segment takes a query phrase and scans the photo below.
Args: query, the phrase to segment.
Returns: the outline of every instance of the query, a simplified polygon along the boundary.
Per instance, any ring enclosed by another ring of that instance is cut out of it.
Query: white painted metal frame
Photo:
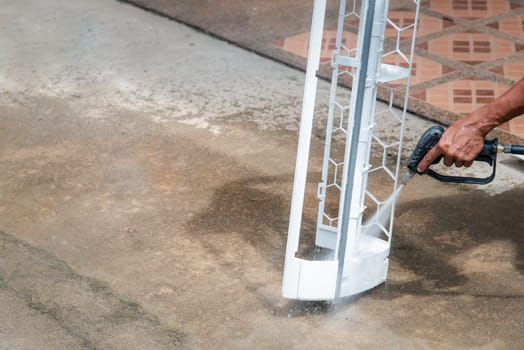
[[[378,225],[386,238],[364,234],[362,222],[366,198],[371,199],[375,204],[373,210],[379,210],[384,204],[368,187],[368,174],[375,171],[382,171],[392,179],[392,194],[397,188],[404,119],[406,112],[406,107],[399,113],[393,112],[393,100],[397,95],[391,82],[404,80],[404,106],[408,106],[409,84],[419,7],[418,0],[414,0],[415,21],[410,26],[402,27],[387,18],[389,0],[373,0],[363,1],[359,14],[353,3],[351,11],[346,11],[346,0],[340,0],[336,45],[332,55],[332,79],[326,133],[322,179],[318,189],[319,206],[317,222],[316,245],[333,251],[333,258],[326,260],[311,260],[295,257],[299,247],[300,235],[317,86],[316,73],[319,67],[326,6],[326,0],[315,0],[311,30],[294,181],[283,283],[283,297],[304,300],[331,300],[365,291],[384,282],[387,276],[394,210],[391,206],[388,226],[378,222],[365,223],[369,226]],[[385,112],[375,112],[377,87],[380,82],[391,88],[391,96],[386,112],[391,112],[399,121],[398,140],[385,142],[374,132],[376,116]],[[337,101],[338,79],[344,67],[349,67],[353,78],[353,87],[350,101]],[[359,19],[358,35],[356,48],[347,48],[343,42],[344,27],[347,16],[353,16]],[[332,155],[332,145],[335,131],[341,131],[346,138],[344,159],[338,162]],[[331,217],[325,212],[326,193],[329,188],[337,188],[338,198],[338,217]],[[394,49],[384,55],[383,50],[386,24],[398,30],[397,41]],[[374,167],[369,163],[372,143],[378,144],[383,150],[382,164]],[[393,53],[400,56],[405,62],[404,67],[382,63],[382,57]],[[407,29],[413,30],[406,54],[401,51],[401,33]],[[389,169],[387,155],[396,146],[395,170]],[[340,118],[335,125],[336,114]]]

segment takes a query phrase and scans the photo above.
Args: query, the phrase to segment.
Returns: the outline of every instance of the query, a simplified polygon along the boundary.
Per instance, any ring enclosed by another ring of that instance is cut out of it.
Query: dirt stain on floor
[[[329,303],[286,301],[280,295],[293,177],[291,169],[277,166],[291,161],[280,154],[264,162],[268,153],[255,153],[245,129],[223,137],[204,138],[198,131],[148,123],[144,117],[130,112],[110,121],[83,121],[70,117],[57,124],[51,118],[35,125],[31,117],[21,115],[3,126],[7,142],[1,155],[8,165],[1,180],[5,197],[0,207],[5,215],[4,230],[52,252],[75,268],[48,277],[57,284],[49,286],[38,275],[28,274],[28,281],[14,280],[26,303],[50,314],[93,345],[108,341],[108,335],[94,325],[99,317],[108,328],[127,329],[126,336],[134,336],[134,327],[144,322],[147,326],[143,339],[173,340],[170,334],[181,335],[181,346],[194,335],[206,348],[246,348],[264,342],[278,348],[317,348],[325,337],[338,336],[334,348],[344,348],[348,343],[366,346],[377,330],[388,332],[399,349],[418,348],[416,338],[435,344],[449,343],[458,347],[488,344],[498,338],[507,349],[518,343],[522,310],[521,219],[515,214],[522,188],[493,197],[474,191],[451,188],[444,194],[441,186],[414,181],[399,200],[388,283],[356,297],[334,310]],[[316,184],[321,174],[310,173],[313,185],[307,189],[303,228],[306,246],[313,243],[317,211]],[[96,276],[130,298],[121,297],[103,284],[90,284],[74,271]],[[73,314],[82,295],[88,305],[108,305],[107,310],[91,309]],[[50,260],[22,264],[19,271],[33,271]],[[12,273],[10,265],[1,265],[4,286]],[[278,141],[291,150],[291,137],[279,135]],[[14,263],[19,259],[3,250],[1,258]],[[71,302],[66,298],[68,287],[76,292]],[[20,137],[10,140],[8,135],[22,132]],[[268,150],[277,148],[274,142],[265,144]],[[385,344],[380,338],[372,344]],[[429,191],[423,195],[415,191]]]
[[[184,333],[166,326],[160,320],[143,309],[138,303],[117,294],[101,281],[80,275],[65,263],[47,251],[32,246],[0,231],[0,287],[22,301],[33,311],[46,316],[53,320],[70,335],[79,340],[86,349],[104,348],[109,349],[123,348],[172,349],[187,348],[187,337]]]
[[[477,275],[484,274],[493,281],[514,274],[516,278],[524,276],[524,217],[518,215],[520,203],[524,197],[524,189],[522,186],[495,196],[490,196],[482,191],[474,190],[463,191],[453,196],[438,197],[401,203],[397,209],[396,234],[393,244],[392,258],[401,266],[426,279],[434,282],[434,287],[438,289],[465,286],[481,283]],[[479,294],[484,288],[480,285],[474,285]]]

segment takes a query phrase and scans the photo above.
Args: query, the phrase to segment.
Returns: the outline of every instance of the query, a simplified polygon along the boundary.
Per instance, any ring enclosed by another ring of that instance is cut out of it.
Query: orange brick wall
[[[309,41],[309,33],[298,34],[287,38],[277,45],[283,49],[301,57],[307,57]],[[323,32],[321,55],[321,63],[330,62],[332,53],[336,46],[336,30],[327,30]],[[357,36],[350,32],[344,32],[343,37],[343,44],[350,49],[356,48]]]
[[[417,29],[417,37],[419,37],[430,34],[436,32],[440,31],[445,28],[444,27],[442,19],[437,18],[421,14],[420,13],[419,18],[419,25]]]
[[[468,113],[484,104],[490,99],[478,92],[489,90],[493,91],[493,98],[500,96],[504,92],[509,88],[507,86],[484,80],[457,80],[434,87],[427,90],[426,101],[442,108],[448,110],[463,114]],[[465,95],[460,93],[462,91],[471,93],[471,102],[457,102],[456,98]],[[460,94],[456,94],[457,90]]]
[[[510,34],[520,37],[522,37],[524,33],[522,22],[524,21],[524,16],[514,16],[501,20],[499,23],[499,29]]]
[[[524,135],[524,117],[522,116],[519,117],[514,119],[509,122],[509,131],[517,135]]]
[[[470,18],[483,18],[487,16],[491,16],[508,11],[510,8],[509,2],[506,0],[487,0],[487,10],[476,10],[472,9],[472,0],[462,0],[467,3],[468,10],[462,10],[454,8],[453,4],[453,0],[431,0],[429,7],[433,10],[438,11],[442,13],[457,17]]]
[[[523,77],[524,77],[524,62],[522,61],[518,61],[513,63],[507,64],[503,66],[503,70],[504,76],[511,79],[516,81]]]
[[[507,56],[516,53],[514,43],[480,33],[457,33],[433,40],[428,43],[428,47],[430,51],[441,56],[460,61],[489,61]],[[474,42],[489,42],[489,52],[480,52],[473,49]],[[456,42],[469,42],[469,51],[465,52],[457,51],[454,47]]]

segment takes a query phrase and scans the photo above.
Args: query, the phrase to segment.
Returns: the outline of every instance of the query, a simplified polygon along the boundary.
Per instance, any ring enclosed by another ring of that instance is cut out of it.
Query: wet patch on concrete
[[[481,286],[471,274],[486,274],[486,280],[499,281],[498,285],[512,283],[502,283],[505,278],[524,278],[524,218],[518,214],[524,193],[523,186],[495,196],[491,196],[481,191],[466,190],[452,196],[441,196],[402,203],[397,207],[397,218],[392,257],[401,266],[428,280],[434,281],[436,289],[462,286],[485,292],[487,288]],[[524,287],[520,286],[521,296],[524,296]]]
[[[285,246],[285,234],[287,227],[289,207],[287,199],[282,193],[278,193],[281,189],[283,179],[274,177],[258,178],[254,177],[228,183],[216,189],[206,210],[196,215],[194,219],[190,221],[189,226],[191,231],[199,234],[216,236],[217,239],[225,239],[232,235],[240,235],[242,239],[257,248],[269,253],[273,252],[277,254],[271,259],[279,264],[283,259],[282,251]]]
[[[12,294],[35,312],[46,316],[55,322],[70,335],[74,337],[87,349],[96,349],[100,348],[111,349],[121,348],[164,349],[187,348],[187,335],[180,331],[167,327],[156,317],[150,314],[135,302],[117,294],[101,281],[80,275],[65,263],[46,251],[23,242],[6,233],[0,231],[0,288]]]
[[[189,231],[205,236],[200,238],[217,240],[226,239],[232,235],[236,235],[259,251],[264,252],[263,257],[277,269],[281,268],[283,264],[289,219],[290,201],[290,194],[293,178],[289,176],[255,176],[227,183],[216,189],[206,210],[198,214],[188,223]],[[316,215],[317,203],[313,186],[308,186],[306,197],[302,227],[301,248],[308,251],[314,247],[314,236],[316,225]],[[320,174],[310,174],[310,177],[320,178]]]

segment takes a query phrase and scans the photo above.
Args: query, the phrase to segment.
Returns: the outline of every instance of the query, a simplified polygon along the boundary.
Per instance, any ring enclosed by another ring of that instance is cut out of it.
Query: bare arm
[[[428,152],[425,158],[420,162],[417,170],[421,172],[426,170],[429,165],[440,155],[444,154],[444,164],[450,166],[454,163],[457,167],[464,166],[470,166],[482,149],[485,136],[495,127],[511,119],[524,113],[524,77],[502,95],[493,101],[479,108],[453,124],[447,129],[436,146]]]

